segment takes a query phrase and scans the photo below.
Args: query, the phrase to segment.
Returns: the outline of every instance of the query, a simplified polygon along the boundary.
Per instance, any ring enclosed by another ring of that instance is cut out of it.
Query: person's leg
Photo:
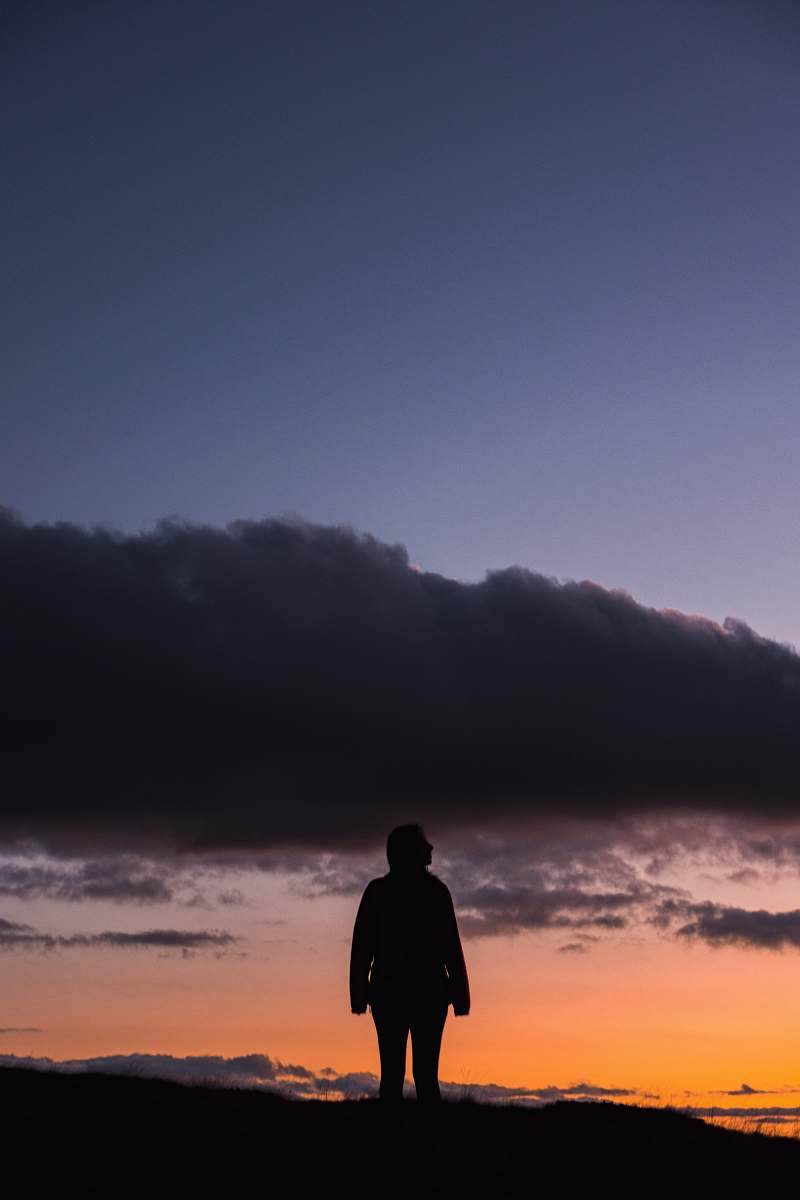
[[[418,1101],[426,1105],[436,1104],[441,1100],[438,1078],[439,1057],[443,1031],[447,1014],[447,1005],[442,1001],[436,1000],[417,1005],[411,1019],[410,1029],[412,1041],[413,1065],[413,1074]]]
[[[380,1100],[386,1104],[399,1103],[402,1099],[406,1062],[406,1052],[409,1029],[408,1015],[397,1007],[383,1004],[372,1005],[372,1013],[376,1028],[381,1065]]]

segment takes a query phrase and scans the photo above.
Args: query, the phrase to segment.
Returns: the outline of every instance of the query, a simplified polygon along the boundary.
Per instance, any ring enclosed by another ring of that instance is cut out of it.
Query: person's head
[[[417,824],[409,824],[394,828],[387,838],[387,857],[391,871],[405,873],[423,869],[431,863],[433,846],[429,843],[421,826]]]

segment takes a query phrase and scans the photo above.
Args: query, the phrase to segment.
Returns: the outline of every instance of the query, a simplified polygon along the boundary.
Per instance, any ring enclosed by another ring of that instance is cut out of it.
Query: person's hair
[[[408,824],[394,828],[388,836],[387,841],[386,852],[390,870],[403,872],[420,866],[419,846],[424,837],[420,824]]]

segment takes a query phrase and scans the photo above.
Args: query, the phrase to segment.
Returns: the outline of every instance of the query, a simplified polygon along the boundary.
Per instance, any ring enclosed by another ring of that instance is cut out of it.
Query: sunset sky
[[[797,559],[800,342],[800,13],[794,0],[474,0],[398,3],[116,0],[76,5],[12,5],[0,22],[5,218],[0,229],[6,288],[0,490],[3,797],[0,807],[0,1063],[9,1055],[261,1083],[298,1095],[361,1095],[378,1066],[372,1020],[349,1013],[346,970],[355,908],[366,881],[385,870],[383,845],[393,823],[421,821],[458,911],[474,1000],[471,1016],[447,1022],[440,1075],[456,1092],[532,1100],[596,1096],[763,1114],[800,1113],[800,675]]]

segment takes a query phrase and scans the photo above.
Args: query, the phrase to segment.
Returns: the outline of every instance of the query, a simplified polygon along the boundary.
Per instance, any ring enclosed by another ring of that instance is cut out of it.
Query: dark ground
[[[68,1190],[81,1197],[261,1196],[370,1197],[482,1197],[546,1198],[612,1196],[616,1200],[632,1198],[796,1198],[800,1192],[800,1141],[722,1130],[676,1112],[605,1103],[557,1103],[539,1110],[463,1103],[444,1104],[437,1142],[431,1147],[413,1101],[404,1104],[400,1128],[387,1140],[377,1122],[375,1102],[290,1101],[255,1091],[238,1091],[101,1075],[69,1075],[0,1067],[0,1177],[6,1197],[58,1197]]]

